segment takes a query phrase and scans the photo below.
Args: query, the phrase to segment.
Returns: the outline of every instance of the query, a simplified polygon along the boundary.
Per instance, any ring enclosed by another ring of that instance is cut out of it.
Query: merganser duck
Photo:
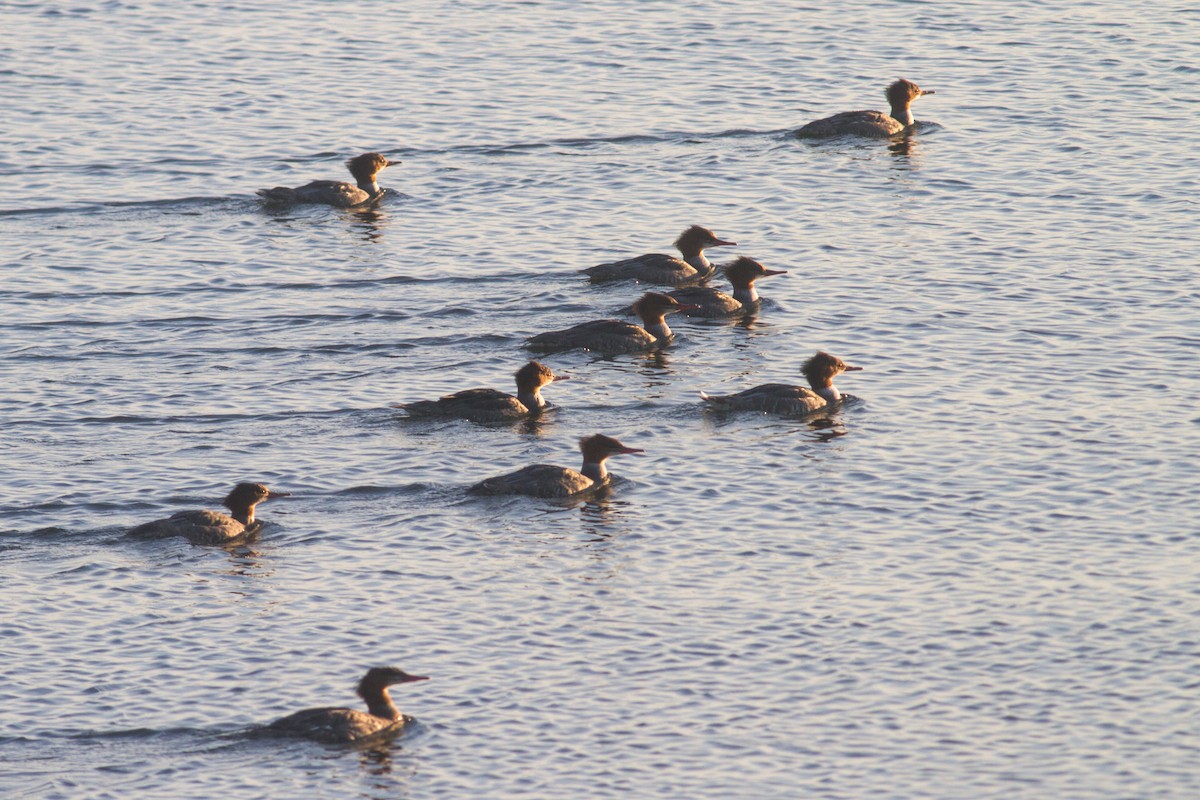
[[[809,413],[841,401],[841,395],[833,384],[833,379],[844,372],[859,371],[861,367],[847,365],[842,360],[820,350],[803,364],[802,371],[812,388],[783,384],[763,384],[733,395],[710,396],[702,392],[700,397],[718,408],[728,410],[748,410],[791,415]]]
[[[399,733],[413,718],[401,714],[392,701],[388,691],[389,686],[412,682],[428,680],[427,676],[411,675],[396,667],[376,667],[370,669],[358,684],[357,693],[367,704],[368,712],[345,708],[316,708],[300,711],[270,723],[265,730],[282,735],[301,737],[328,744],[354,743],[366,738]]]
[[[569,379],[569,376],[555,374],[547,367],[536,361],[531,361],[514,373],[518,391],[515,396],[490,388],[482,388],[459,391],[434,401],[420,401],[392,406],[407,411],[410,416],[440,416],[461,418],[480,423],[510,421],[527,417],[545,407],[546,403],[540,395],[540,388],[552,382]]]
[[[914,120],[910,108],[912,101],[924,95],[936,94],[933,90],[923,90],[911,81],[901,78],[892,83],[884,92],[891,106],[891,115],[878,111],[862,111],[844,112],[806,124],[794,134],[800,138],[826,138],[849,135],[878,138],[892,136],[914,125]]]
[[[542,464],[532,465],[511,473],[483,480],[469,488],[469,493],[492,495],[513,494],[537,497],[569,497],[600,486],[606,482],[608,475],[604,462],[613,455],[644,453],[642,449],[628,447],[613,438],[600,433],[580,440],[579,446],[583,456],[583,464],[580,471],[562,467]]]
[[[526,344],[527,348],[543,351],[557,351],[581,348],[604,354],[617,354],[641,351],[668,343],[673,335],[665,320],[666,314],[693,309],[691,305],[683,304],[668,295],[656,292],[648,292],[632,305],[632,311],[642,319],[643,326],[620,320],[610,319],[591,321],[563,330],[541,333],[529,338]]]
[[[721,240],[709,229],[699,226],[691,226],[680,235],[674,244],[683,256],[682,260],[665,254],[648,254],[615,262],[602,264],[581,271],[593,282],[621,280],[632,280],[665,285],[680,285],[704,280],[713,274],[714,268],[703,253],[706,248],[721,246],[736,246],[735,242]]]
[[[377,174],[388,166],[400,165],[401,161],[390,161],[380,153],[365,153],[344,162],[358,185],[338,181],[320,180],[295,188],[279,187],[258,190],[256,193],[269,203],[286,204],[325,204],[342,208],[359,206],[379,199],[384,193],[376,181]]]
[[[257,532],[263,524],[254,518],[255,506],[268,499],[289,496],[288,493],[270,491],[265,485],[257,483],[240,483],[223,499],[223,505],[231,511],[231,515],[207,510],[193,510],[179,512],[168,518],[143,524],[130,530],[128,535],[145,538],[164,538],[172,536],[183,536],[194,544],[225,544]]]
[[[689,316],[713,318],[737,314],[756,306],[760,299],[754,286],[756,280],[763,277],[786,274],[788,270],[769,270],[759,262],[747,257],[740,257],[723,269],[734,290],[732,297],[712,287],[691,287],[675,290],[667,293],[678,301],[696,308],[685,312]]]

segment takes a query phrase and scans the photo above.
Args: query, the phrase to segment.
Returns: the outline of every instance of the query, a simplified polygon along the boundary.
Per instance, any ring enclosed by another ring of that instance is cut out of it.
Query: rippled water
[[[1200,7],[1114,3],[851,3],[783,8],[759,3],[315,3],[0,4],[7,124],[0,128],[0,342],[0,794],[20,798],[185,797],[1192,797],[1198,793],[1200,606],[1195,577],[1198,422],[1195,154]],[[619,257],[662,250],[690,223],[705,224],[784,276],[761,281],[764,308],[749,324],[679,320],[677,342],[661,354],[600,359],[578,351],[544,359],[574,379],[545,390],[557,408],[536,424],[484,427],[456,421],[402,421],[389,405],[487,384],[508,390],[527,335],[621,312],[640,287],[586,284],[574,270]],[[244,730],[304,706],[358,704],[352,689],[365,667],[386,662],[434,677],[395,694],[420,725],[388,747],[362,751],[242,737]],[[535,461],[577,466],[576,439],[601,430],[648,454],[613,459],[614,491],[589,504],[466,496],[470,482]],[[798,364],[819,347],[866,368],[839,381],[856,399],[815,420],[705,413],[698,394],[799,379]],[[127,527],[189,507],[214,507],[237,480],[261,480],[294,496],[263,505],[261,538],[230,550],[122,538]],[[401,193],[373,212],[260,208],[253,189],[343,176],[342,160],[369,149],[404,161],[381,177]],[[913,107],[930,125],[907,143],[796,141],[788,131],[837,110],[881,107],[883,85],[900,74],[938,92]]]

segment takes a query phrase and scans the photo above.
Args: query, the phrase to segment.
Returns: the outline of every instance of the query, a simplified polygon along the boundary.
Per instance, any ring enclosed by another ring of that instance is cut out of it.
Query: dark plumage
[[[403,729],[410,719],[401,714],[392,701],[387,686],[426,680],[426,676],[409,675],[397,667],[376,667],[370,669],[358,684],[357,693],[367,704],[368,712],[345,708],[314,708],[297,712],[270,723],[264,730],[272,733],[309,739],[328,744],[344,744],[357,742],[370,737],[395,735]]]
[[[394,406],[407,411],[410,417],[435,416],[460,418],[481,423],[512,421],[527,417],[538,412],[547,405],[540,395],[540,388],[556,380],[566,380],[568,376],[556,375],[547,367],[536,361],[530,361],[514,374],[518,390],[516,396],[488,388],[463,390],[432,401],[420,401]]]
[[[569,497],[598,487],[606,482],[608,475],[604,462],[613,455],[622,454],[643,453],[641,449],[627,447],[614,438],[601,434],[596,434],[580,440],[580,448],[583,458],[583,465],[579,471],[567,468],[542,464],[529,466],[511,473],[486,479],[471,486],[468,491],[473,494],[496,495],[521,495],[550,498],[555,497]]]
[[[665,344],[673,337],[664,315],[691,308],[664,293],[648,292],[632,305],[633,312],[643,320],[643,327],[622,320],[608,319],[583,323],[568,329],[543,333],[529,338],[525,345],[532,350],[547,352],[575,349],[585,349],[608,355],[642,351]]]
[[[143,524],[130,530],[128,535],[141,538],[163,538],[182,535],[194,544],[222,544],[231,542],[257,532],[262,524],[254,519],[254,510],[258,504],[270,498],[288,496],[287,493],[269,491],[265,485],[257,483],[240,483],[224,498],[223,505],[231,511],[231,515],[205,510],[181,511],[168,518]]]
[[[800,138],[827,138],[850,135],[875,138],[885,138],[901,132],[914,124],[910,106],[913,100],[926,94],[934,94],[934,90],[922,90],[912,81],[901,78],[889,85],[885,93],[891,107],[891,114],[878,111],[860,111],[844,112],[806,124],[794,134]]]
[[[674,243],[682,255],[682,259],[663,254],[648,254],[615,262],[607,263],[581,270],[593,282],[621,280],[631,280],[666,285],[681,285],[701,281],[711,276],[713,268],[703,254],[706,248],[721,246],[735,246],[736,243],[720,239],[710,229],[695,225],[685,230]]]
[[[709,396],[701,392],[701,397],[714,407],[726,410],[747,410],[790,415],[810,413],[840,401],[841,395],[833,384],[834,378],[844,372],[861,370],[861,367],[847,365],[840,359],[822,351],[805,361],[801,368],[811,388],[786,384],[765,384],[731,395]]]
[[[346,208],[367,204],[382,197],[383,191],[376,181],[377,174],[385,168],[402,163],[398,161],[390,161],[380,153],[365,153],[348,160],[346,166],[356,181],[357,185],[344,182],[324,180],[311,182],[303,186],[294,188],[282,187],[258,190],[257,194],[269,203],[284,205],[311,203]]]

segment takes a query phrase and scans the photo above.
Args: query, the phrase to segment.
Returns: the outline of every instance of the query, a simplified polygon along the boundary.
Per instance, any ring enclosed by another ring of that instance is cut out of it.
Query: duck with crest
[[[844,372],[859,371],[861,367],[847,365],[842,360],[823,351],[819,351],[802,365],[802,372],[809,383],[809,387],[785,384],[763,384],[735,394],[711,396],[702,392],[700,396],[714,408],[735,411],[755,411],[788,415],[807,414],[838,403],[843,397],[834,385],[833,379]]]
[[[231,514],[205,510],[181,511],[168,518],[142,524],[129,531],[128,535],[140,538],[165,538],[175,536],[182,536],[194,544],[223,544],[233,542],[257,532],[263,524],[254,517],[255,506],[270,498],[287,497],[289,493],[271,492],[264,484],[244,482],[237,485],[223,500],[223,505],[230,510]]]
[[[413,719],[402,714],[393,703],[388,690],[388,686],[427,680],[427,676],[411,675],[396,667],[387,666],[370,668],[357,687],[357,693],[367,704],[367,712],[346,708],[314,708],[296,712],[273,722],[264,729],[268,733],[304,738],[327,744],[350,744],[370,738],[390,737],[402,731]]]
[[[584,349],[607,355],[637,352],[668,344],[674,336],[665,321],[666,314],[690,310],[695,306],[682,303],[668,295],[656,292],[648,292],[632,305],[632,311],[642,319],[643,327],[623,320],[610,319],[598,320],[580,324],[567,329],[542,333],[529,338],[525,344],[529,349],[548,352],[576,349]]]
[[[558,466],[541,464],[532,465],[511,473],[482,480],[468,489],[471,494],[495,495],[522,495],[545,498],[570,497],[600,487],[607,482],[609,474],[604,463],[612,455],[644,453],[642,449],[627,447],[616,439],[602,434],[596,434],[580,440],[579,445],[584,463],[579,471]]]
[[[714,267],[704,255],[704,249],[721,246],[736,246],[735,242],[720,239],[713,231],[698,225],[693,225],[684,231],[674,243],[683,259],[664,254],[648,254],[615,262],[602,264],[582,270],[592,282],[601,282],[621,280],[634,280],[646,283],[677,286],[703,281],[713,274]]]
[[[529,417],[543,410],[547,404],[540,394],[540,388],[552,382],[570,379],[565,375],[556,375],[547,367],[536,361],[530,361],[515,373],[517,392],[515,396],[490,388],[482,388],[459,391],[436,400],[419,401],[392,406],[406,410],[410,417],[436,416],[458,418],[480,423],[513,421]]]
[[[257,194],[268,203],[281,205],[304,204],[323,204],[341,208],[349,208],[366,205],[382,198],[386,191],[377,184],[377,176],[383,169],[400,164],[400,161],[390,161],[383,155],[371,152],[359,155],[346,161],[346,166],[356,181],[356,185],[340,181],[318,180],[296,188],[280,187],[258,190]]]
[[[787,270],[770,270],[757,261],[746,257],[740,257],[722,269],[733,288],[732,297],[714,288],[705,286],[687,287],[667,293],[685,306],[695,306],[684,312],[689,316],[711,318],[729,316],[752,310],[759,304],[760,299],[754,285],[758,278],[787,274]]]
[[[844,112],[806,124],[794,134],[800,138],[828,138],[844,136],[857,136],[875,138],[886,138],[911,128],[915,123],[910,107],[912,102],[921,96],[934,94],[934,90],[922,90],[914,82],[901,78],[890,84],[885,93],[891,107],[889,115],[879,111],[858,111]]]

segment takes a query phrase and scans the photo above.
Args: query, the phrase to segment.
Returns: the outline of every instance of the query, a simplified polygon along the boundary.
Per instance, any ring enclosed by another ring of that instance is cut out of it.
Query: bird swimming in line
[[[296,188],[280,187],[261,189],[256,192],[266,203],[282,205],[303,204],[323,204],[341,208],[350,208],[365,205],[382,198],[385,192],[377,183],[377,176],[383,169],[400,164],[400,161],[390,161],[380,153],[365,153],[344,162],[356,181],[356,185],[340,181],[318,180]]]
[[[856,111],[844,112],[808,123],[795,132],[795,136],[802,138],[829,138],[841,136],[857,136],[875,138],[890,137],[912,127],[915,123],[910,106],[914,100],[925,95],[935,94],[934,90],[922,90],[914,82],[901,78],[892,83],[884,92],[891,106],[890,115],[879,111]]]

